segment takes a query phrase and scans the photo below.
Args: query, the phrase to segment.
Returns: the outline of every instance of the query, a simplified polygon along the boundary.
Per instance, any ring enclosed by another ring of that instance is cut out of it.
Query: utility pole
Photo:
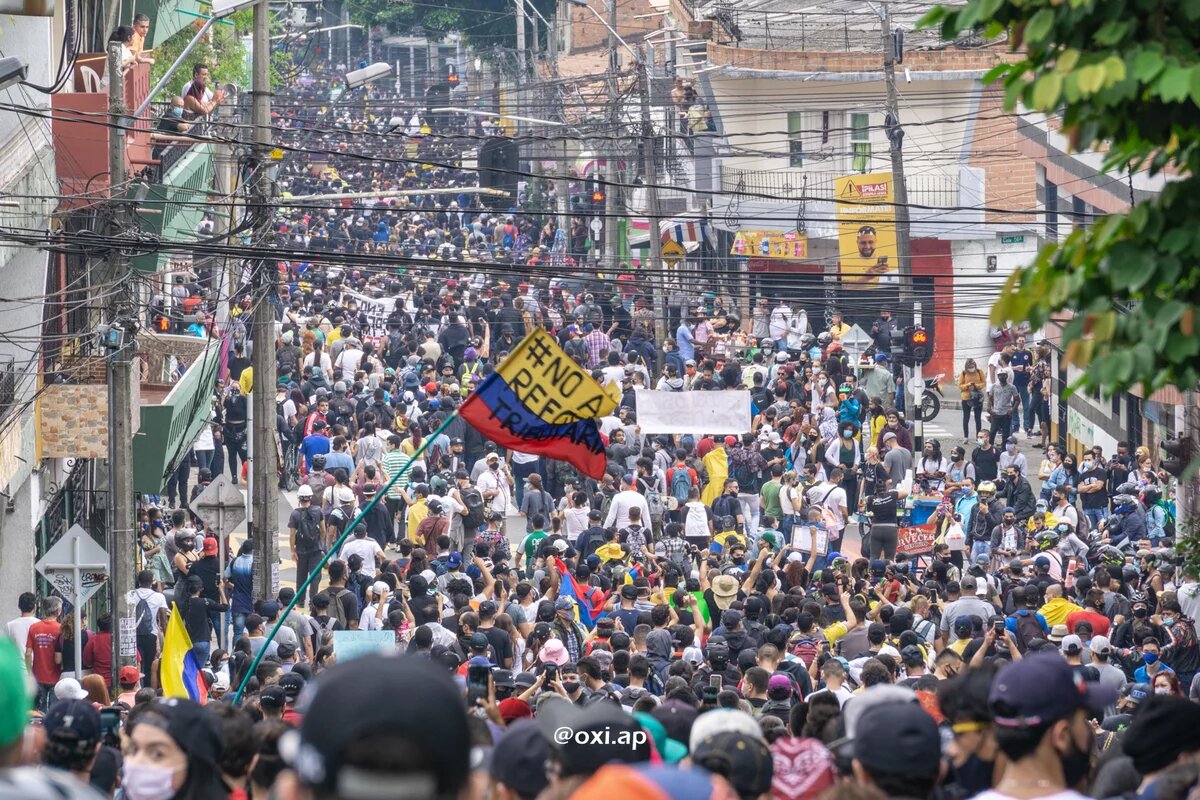
[[[906,314],[914,296],[910,244],[910,223],[906,181],[902,147],[904,132],[900,123],[898,94],[895,79],[895,62],[903,56],[902,34],[893,35],[891,28],[889,3],[885,0],[881,4],[883,63],[887,96],[885,126],[890,145],[899,284],[899,302]]]
[[[652,294],[655,319],[654,334],[659,358],[655,368],[661,372],[665,364],[661,344],[666,338],[666,316],[667,312],[665,285],[666,274],[663,268],[660,227],[661,211],[659,203],[656,137],[650,112],[650,97],[653,65],[649,48],[643,44],[642,54],[643,68],[640,75],[641,91],[641,114],[643,151],[645,170],[647,207],[646,211],[649,222],[649,266],[643,272],[652,283]]]
[[[117,244],[107,253],[111,281],[126,284],[123,290],[115,293],[108,309],[108,324],[120,330],[118,346],[109,353],[107,363],[109,418],[108,464],[109,470],[110,518],[109,556],[112,562],[113,599],[112,685],[116,685],[116,673],[123,664],[136,664],[136,642],[122,641],[133,636],[134,628],[125,620],[134,618],[134,608],[126,600],[135,587],[133,569],[136,562],[134,528],[132,469],[133,406],[132,385],[137,348],[135,335],[137,318],[127,296],[130,265],[125,253]],[[108,143],[113,242],[126,232],[129,216],[126,159],[126,131],[127,123],[123,81],[121,77],[121,46],[110,42],[107,52],[109,83]]]
[[[617,0],[606,0],[609,14],[608,41],[609,67],[608,71],[609,113],[608,141],[604,180],[605,203],[603,265],[599,271],[612,275],[618,274],[618,218],[620,208],[616,194],[618,150],[616,135],[618,116],[618,75],[620,63],[616,30],[617,22]]]
[[[253,269],[252,361],[253,389],[250,400],[253,406],[251,484],[254,553],[253,585],[256,598],[273,598],[278,593],[278,472],[274,393],[276,370],[274,305],[277,273],[274,259],[258,258]],[[252,116],[254,161],[256,168],[249,207],[256,216],[255,245],[264,248],[270,228],[273,189],[269,169],[272,160],[269,13],[268,2],[258,2],[253,9]]]

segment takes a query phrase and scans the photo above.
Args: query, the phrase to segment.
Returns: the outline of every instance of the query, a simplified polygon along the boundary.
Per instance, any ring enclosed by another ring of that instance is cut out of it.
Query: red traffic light
[[[913,344],[922,345],[928,343],[928,333],[923,329],[918,329],[913,332],[912,339]]]
[[[452,65],[447,65],[447,69],[446,82],[452,87],[458,86],[459,81],[459,77],[457,74],[456,68]]]
[[[606,198],[605,192],[601,189],[598,188],[593,191],[592,196],[592,201],[597,204],[604,203]]]

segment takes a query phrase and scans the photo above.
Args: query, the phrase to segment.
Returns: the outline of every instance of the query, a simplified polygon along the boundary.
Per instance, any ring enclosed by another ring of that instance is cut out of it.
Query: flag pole
[[[273,640],[291,611],[305,595],[312,581],[319,578],[326,564],[341,547],[353,530],[384,497],[402,475],[409,471],[413,463],[419,459],[432,443],[459,414],[457,409],[428,435],[396,474],[391,476],[386,484],[378,490],[374,498],[361,508],[355,518],[351,521],[310,573],[306,579],[297,589],[294,597],[281,614],[242,679],[233,698],[234,705],[239,704],[250,677],[254,675],[267,649],[267,645]]]

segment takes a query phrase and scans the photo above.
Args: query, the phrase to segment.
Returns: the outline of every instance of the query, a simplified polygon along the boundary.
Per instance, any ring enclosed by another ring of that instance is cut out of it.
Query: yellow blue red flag
[[[193,645],[177,605],[173,603],[172,609],[164,638],[163,650],[160,662],[160,681],[164,697],[188,698],[203,705],[207,699],[207,687],[200,673],[203,666],[193,649]]]
[[[538,328],[525,337],[491,375],[484,379],[460,409],[460,415],[483,434],[504,447],[526,453],[534,453],[569,462],[585,474],[596,479],[603,477],[606,465],[605,449],[597,421],[615,410],[618,401],[561,349],[555,339],[545,330]]]

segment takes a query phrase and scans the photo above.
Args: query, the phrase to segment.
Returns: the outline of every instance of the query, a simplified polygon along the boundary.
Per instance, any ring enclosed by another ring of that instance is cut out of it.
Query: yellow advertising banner
[[[898,262],[895,227],[892,173],[881,173],[846,175],[835,179],[835,199],[839,233],[839,266],[843,285],[852,288],[872,288],[882,283],[895,283],[897,279]]]
[[[808,257],[808,245],[807,236],[794,231],[784,233],[742,229],[737,233],[730,252],[731,255],[750,258],[787,259],[804,259]]]

